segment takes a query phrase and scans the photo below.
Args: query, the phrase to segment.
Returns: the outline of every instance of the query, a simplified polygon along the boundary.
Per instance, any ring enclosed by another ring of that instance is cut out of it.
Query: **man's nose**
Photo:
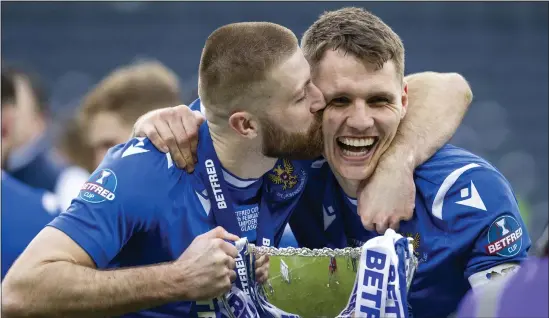
[[[313,99],[310,108],[311,113],[315,113],[322,110],[326,107],[326,103],[323,95],[319,88],[312,83],[309,85],[311,85],[310,90],[311,88],[310,94],[312,95]]]
[[[351,128],[359,130],[366,130],[374,125],[374,120],[372,114],[372,110],[365,101],[358,100],[353,102],[353,103],[350,107],[347,119],[347,125]]]

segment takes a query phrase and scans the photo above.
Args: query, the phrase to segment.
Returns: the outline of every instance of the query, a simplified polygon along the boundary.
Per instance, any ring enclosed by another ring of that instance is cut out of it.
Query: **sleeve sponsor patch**
[[[90,177],[88,181],[84,183],[79,193],[79,197],[83,200],[87,202],[94,203],[99,203],[103,202],[107,200],[112,202],[115,198],[115,193],[118,181],[116,175],[112,170],[108,169],[102,169],[93,173]]]
[[[505,257],[511,257],[517,255],[522,250],[523,230],[520,224],[513,216],[508,215],[504,215],[497,218],[490,226],[488,233],[488,243],[485,247],[485,251],[490,255],[497,255]]]

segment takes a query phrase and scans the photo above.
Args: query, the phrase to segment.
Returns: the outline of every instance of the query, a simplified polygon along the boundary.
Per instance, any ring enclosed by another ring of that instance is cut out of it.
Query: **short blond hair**
[[[277,24],[266,22],[244,22],[226,25],[217,29],[208,37],[202,53],[199,70],[199,95],[207,111],[212,111],[219,116],[228,116],[234,108],[256,103],[260,99],[269,96],[268,74],[271,70],[291,56],[298,48],[298,41],[294,33],[290,30]]]
[[[378,70],[388,61],[393,61],[397,72],[402,78],[404,73],[404,46],[399,36],[386,24],[380,18],[365,10],[360,8],[350,7],[323,13],[315,23],[307,29],[302,38],[301,45],[305,55],[313,68],[318,64],[327,50],[341,50],[375,66]]]
[[[123,121],[131,126],[142,115],[154,109],[177,105],[181,103],[178,77],[172,71],[159,62],[155,61],[145,61],[117,68],[93,88],[84,98],[82,104],[80,118],[84,123],[89,121],[92,117],[101,112],[106,111],[118,114]]]

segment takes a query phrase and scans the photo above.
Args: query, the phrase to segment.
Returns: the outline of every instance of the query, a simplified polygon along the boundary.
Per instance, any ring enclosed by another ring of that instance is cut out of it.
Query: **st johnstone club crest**
[[[521,251],[523,230],[518,221],[512,215],[504,215],[497,218],[491,225],[488,231],[488,243],[485,247],[486,252],[490,255],[498,254],[499,256],[510,257],[514,256]]]
[[[421,242],[421,235],[417,232],[413,234],[411,233],[407,233],[401,234],[405,237],[408,237],[413,239],[412,245],[414,250],[413,254],[417,257],[419,264],[423,263],[427,261],[427,253],[425,252],[420,252]]]
[[[272,188],[279,199],[285,199],[293,197],[303,189],[307,175],[303,169],[296,169],[290,160],[283,158],[282,163],[278,162],[274,169],[268,174],[268,178],[274,186]]]
[[[275,184],[282,185],[282,190],[292,189],[298,182],[297,177],[294,173],[294,168],[290,161],[286,159],[283,159],[283,165],[278,165],[273,169],[273,173],[268,174],[269,179]]]
[[[415,256],[419,258],[420,238],[421,240],[420,235],[419,233],[415,233],[415,235],[411,233],[407,233],[403,235],[406,237],[408,237],[413,239],[412,245],[413,245],[414,252],[413,252]]]
[[[92,174],[89,179],[82,187],[80,191],[79,196],[82,200],[92,203],[99,203],[103,202],[107,200],[110,201],[114,200],[115,196],[115,192],[117,185],[117,178],[113,171],[109,169],[101,169]]]

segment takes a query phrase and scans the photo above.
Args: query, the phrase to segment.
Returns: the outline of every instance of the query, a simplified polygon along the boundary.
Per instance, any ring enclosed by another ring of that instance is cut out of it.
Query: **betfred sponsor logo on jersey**
[[[514,256],[521,251],[522,243],[523,230],[518,221],[512,216],[507,215],[497,218],[491,225],[488,232],[488,243],[485,247],[486,252],[490,255],[496,254],[501,256],[508,257]]]
[[[85,201],[92,203],[100,203],[106,201],[106,200],[111,201],[115,199],[115,192],[117,185],[117,180],[116,176],[112,170],[108,169],[102,169],[93,173],[90,177],[88,182],[84,183],[79,193],[79,197]]]
[[[206,169],[215,200],[216,200],[217,206],[219,210],[228,208],[220,185],[218,182],[219,181],[213,160],[208,159],[204,162]]]

